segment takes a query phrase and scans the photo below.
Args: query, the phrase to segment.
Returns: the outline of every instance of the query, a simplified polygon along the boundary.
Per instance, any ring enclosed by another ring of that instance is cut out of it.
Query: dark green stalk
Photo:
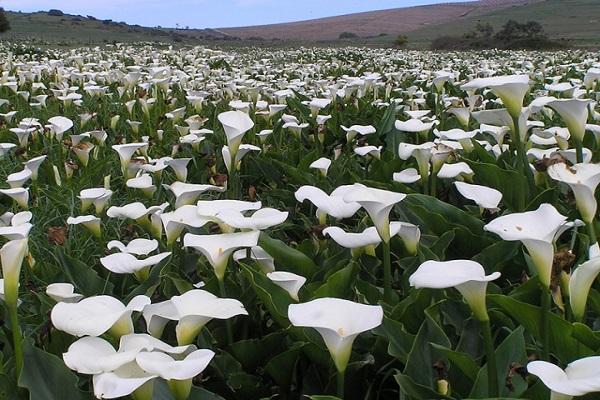
[[[490,320],[479,321],[483,336],[484,345],[486,353],[487,370],[488,380],[488,395],[490,398],[494,398],[498,397],[499,393],[498,376],[494,345],[491,331]]]
[[[228,319],[225,321],[226,325],[227,339],[227,344],[228,346],[232,344],[233,342],[233,334],[231,321],[232,320]],[[227,295],[224,280],[218,279],[217,278],[218,281],[220,293],[222,298],[227,298]]]
[[[391,254],[390,243],[383,241],[383,253],[384,275],[384,300],[388,303],[392,303],[392,284],[391,261]]]
[[[541,307],[541,334],[542,348],[541,350],[542,360],[549,361],[549,334],[550,328],[549,323],[549,319],[551,311],[551,294],[549,288],[544,287],[542,288]]]
[[[345,371],[338,371],[337,374],[337,397],[341,399],[344,399],[345,385]]]

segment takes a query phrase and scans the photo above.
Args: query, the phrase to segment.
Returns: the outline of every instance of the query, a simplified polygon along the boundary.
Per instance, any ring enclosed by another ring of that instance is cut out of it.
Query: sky
[[[102,19],[109,19],[147,26],[175,27],[177,23],[180,27],[202,28],[233,27],[295,21],[365,11],[437,3],[457,2],[462,0],[0,0],[0,5],[7,10],[28,12],[52,9],[58,9],[70,14],[90,15]]]

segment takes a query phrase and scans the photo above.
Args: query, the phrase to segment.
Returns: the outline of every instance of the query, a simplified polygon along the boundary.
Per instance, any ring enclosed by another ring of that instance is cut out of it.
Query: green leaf
[[[472,257],[492,243],[490,237],[486,235],[483,229],[484,223],[480,220],[460,209],[433,197],[419,194],[410,194],[398,206],[409,214],[412,213],[417,219],[409,221],[420,226],[423,233],[430,232],[439,237],[441,237],[449,231],[454,231],[454,238],[451,244],[448,248],[448,253],[461,258]]]
[[[283,390],[284,389],[291,387],[296,365],[301,353],[302,349],[306,344],[301,342],[296,342],[291,346],[289,350],[283,352],[271,358],[265,366],[265,370]]]
[[[308,278],[318,271],[318,268],[311,259],[301,252],[288,246],[280,240],[270,238],[267,234],[261,232],[258,244],[260,246],[270,255],[272,256],[279,265],[278,270],[282,270],[295,273]]]
[[[244,264],[240,263],[239,266],[246,277],[251,284],[262,303],[268,309],[275,321],[284,328],[290,325],[287,315],[288,308],[294,301],[284,289],[276,285],[264,275]]]
[[[435,344],[431,344],[434,348],[444,354],[450,362],[450,367],[454,366],[458,368],[469,379],[474,382],[480,369],[480,368],[475,362],[470,355],[461,352],[455,351],[449,348]]]
[[[431,316],[432,307],[425,311],[425,319],[422,324],[412,345],[403,373],[410,377],[417,383],[433,389],[436,383],[436,379],[434,375],[433,365],[440,359],[443,359],[443,353],[434,348],[431,344],[437,344],[447,348],[451,346],[450,341],[443,330]]]
[[[312,298],[320,298],[327,297],[346,298],[352,289],[353,283],[358,274],[358,268],[356,263],[352,262],[349,265],[334,273],[328,278],[326,282],[317,289],[315,291]]]
[[[567,321],[552,312],[549,319],[550,330],[549,334],[550,346],[550,350],[563,364],[567,364],[573,361],[583,357],[594,355],[594,352],[589,348],[583,345],[572,336],[573,326]],[[510,297],[501,295],[488,295],[488,300],[493,304],[499,307],[509,316],[514,319],[536,338],[541,338],[541,308],[537,306],[532,305],[518,301]]]
[[[61,247],[57,247],[55,255],[57,259],[63,268],[63,270],[68,279],[80,293],[86,296],[91,296],[112,293],[113,287],[112,283],[100,277],[92,267],[80,261],[66,255]]]
[[[426,400],[451,399],[451,397],[444,396],[440,394],[432,389],[428,387],[415,382],[411,377],[405,374],[396,374],[394,377],[400,388],[403,393],[412,398]]]
[[[526,211],[522,209],[527,205],[527,195],[529,188],[526,177],[517,171],[501,169],[496,163],[483,163],[469,160],[465,160],[475,173],[474,181],[478,184],[493,188],[499,191],[503,194],[502,202],[512,211]]]
[[[519,397],[527,388],[527,382],[522,379],[518,374],[513,375],[511,380],[514,390],[512,391],[503,384],[506,380],[510,369],[513,363],[523,365],[527,364],[527,354],[525,346],[524,331],[523,327],[519,327],[514,331],[497,347],[496,351],[497,379],[499,383],[500,391],[500,395]],[[477,398],[485,398],[488,392],[487,383],[487,365],[480,370],[470,396]]]
[[[400,322],[394,320],[384,316],[382,324],[373,331],[376,335],[384,336],[388,341],[388,354],[398,359],[403,363],[406,363],[415,338],[415,335],[408,333]]]
[[[53,355],[35,347],[30,342],[24,341],[24,366],[19,381],[19,386],[29,390],[30,400],[54,400],[58,399],[81,400],[89,399],[89,396],[86,395],[77,388],[78,377],[67,368],[61,359]]]

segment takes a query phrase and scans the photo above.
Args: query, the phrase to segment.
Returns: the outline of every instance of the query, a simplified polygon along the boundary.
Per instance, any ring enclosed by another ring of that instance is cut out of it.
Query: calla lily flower
[[[111,190],[103,188],[95,188],[91,189],[85,189],[81,191],[78,197],[81,201],[81,212],[85,212],[92,204],[95,206],[96,214],[98,215],[102,213],[110,200],[113,193]]]
[[[187,355],[181,360],[176,360],[172,356],[159,352],[141,352],[136,357],[136,363],[145,371],[150,374],[156,375],[168,381],[171,391],[174,395],[176,400],[185,400],[189,397],[192,386],[192,378],[204,371],[214,356],[214,351],[202,349],[196,350]]]
[[[77,303],[67,303],[61,302],[55,305],[51,313],[51,319],[53,324],[57,329],[78,337],[87,336],[99,336],[109,331],[114,337],[120,337],[134,332],[131,316],[134,311],[141,311],[150,303],[150,299],[146,296],[142,295],[134,297],[126,307],[121,301],[109,296],[104,295],[86,298]]]
[[[359,125],[354,125],[349,128],[342,125],[341,127],[346,133],[346,138],[349,143],[351,141],[358,135],[364,136],[376,133],[376,128],[370,125],[365,126]]]
[[[323,157],[313,162],[309,165],[309,168],[313,169],[317,169],[323,177],[327,177],[328,170],[332,163],[330,159]]]
[[[141,190],[143,194],[147,197],[152,197],[156,190],[157,189],[153,182],[152,176],[148,174],[138,174],[138,176],[127,180],[126,185],[128,188],[137,189]]]
[[[356,187],[352,185],[346,185],[337,187],[329,196],[320,189],[312,186],[301,186],[295,193],[295,197],[298,202],[302,202],[307,199],[317,207],[317,216],[320,222],[324,224],[327,215],[331,215],[333,218],[340,219],[348,218],[354,215],[361,207],[357,202],[348,202],[344,200],[344,195]]]
[[[589,113],[588,108],[590,100],[568,99],[554,100],[546,105],[555,110],[560,115],[567,126],[572,137],[574,137],[577,141],[581,143],[585,134],[587,121]]]
[[[164,228],[167,238],[167,244],[171,245],[177,241],[183,231],[187,227],[200,228],[213,220],[210,218],[199,215],[197,206],[188,205],[184,205],[172,212],[164,213],[160,213],[160,219]]]
[[[494,94],[498,96],[506,107],[510,115],[514,118],[520,118],[524,98],[530,87],[529,76],[525,75],[513,75],[509,76],[499,76],[487,78],[479,78],[461,86],[461,90],[470,91],[486,88],[490,88]]]
[[[588,224],[592,224],[596,215],[597,207],[597,202],[595,196],[595,192],[597,187],[600,182],[600,165],[585,163],[568,166],[564,163],[558,163],[550,166],[547,171],[549,176],[553,179],[568,184],[574,193],[578,208],[584,221]]]
[[[362,157],[369,155],[376,159],[380,159],[381,155],[381,151],[383,150],[383,146],[375,147],[377,146],[365,146],[361,147],[358,147],[354,149],[354,153]]]
[[[426,132],[432,129],[439,121],[434,121],[426,123],[421,121],[420,119],[411,119],[407,121],[395,121],[395,128],[399,131],[405,132],[414,133]]]
[[[316,329],[321,335],[331,355],[338,372],[345,372],[351,355],[353,342],[359,334],[378,327],[382,323],[383,315],[383,309],[379,306],[364,305],[346,300],[334,298],[321,298],[306,303],[296,304],[291,304],[288,309],[288,317],[292,325],[299,327],[308,327]]]
[[[460,194],[464,197],[475,202],[481,209],[498,210],[498,206],[502,198],[502,193],[495,189],[484,186],[470,184],[462,182],[454,182],[454,184]]]
[[[228,172],[231,173],[240,169],[243,157],[252,151],[256,152],[260,152],[261,148],[253,145],[241,144],[238,149],[238,151],[235,155],[235,159],[233,158],[228,146],[222,146],[222,154],[225,166]]]
[[[150,266],[151,267],[161,262],[172,254],[169,252],[165,252],[143,259],[137,259],[134,255],[127,253],[115,253],[101,258],[100,261],[103,266],[110,271],[117,274],[128,274],[133,273],[139,281],[143,281],[148,278]]]
[[[212,319],[228,319],[238,315],[248,315],[242,303],[234,299],[219,298],[207,291],[195,289],[187,292],[180,296],[173,296],[170,300],[146,306],[143,313],[149,332],[153,337],[161,337],[165,326],[169,320],[178,321],[176,328],[176,334],[179,345],[186,345],[192,343],[203,327]]]
[[[68,118],[60,116],[56,116],[47,120],[50,125],[52,130],[58,141],[62,140],[62,135],[67,131],[73,127],[73,121]]]
[[[375,227],[370,227],[359,233],[349,233],[338,227],[327,227],[322,232],[324,236],[329,236],[339,245],[352,250],[364,248],[369,248],[367,247],[378,245],[382,240]]]
[[[541,282],[546,288],[550,287],[552,268],[554,256],[554,251],[553,242],[557,233],[564,224],[567,218],[562,215],[550,204],[542,204],[536,211],[532,211],[521,213],[514,213],[497,218],[483,228],[488,231],[496,234],[504,240],[511,241],[521,241],[528,251],[538,273]]]
[[[18,239],[9,241],[0,248],[0,261],[2,266],[3,286],[3,292],[6,298],[5,301],[16,305],[19,282],[19,278],[22,264],[24,259],[28,252],[28,239]]]
[[[149,374],[141,369],[135,362],[131,362],[122,366],[114,371],[101,373],[93,376],[93,381],[94,395],[99,399],[114,399],[129,395],[135,392],[144,391],[147,384],[158,376]],[[151,394],[148,393],[142,398],[151,398]],[[145,389],[150,393],[150,389]]]
[[[24,209],[28,209],[29,208],[28,204],[29,200],[29,188],[11,188],[9,189],[0,189],[0,193],[8,196],[12,198],[18,205]]]
[[[585,311],[586,304],[591,287],[600,272],[600,256],[597,256],[578,266],[571,275],[569,282],[569,291],[571,308],[575,317],[578,321],[582,321]]]
[[[344,201],[357,203],[366,210],[374,224],[379,234],[384,242],[389,243],[391,237],[389,223],[389,215],[394,205],[402,201],[406,196],[405,194],[366,187],[361,185],[355,187],[344,195]]]
[[[258,246],[253,246],[250,250],[250,258],[255,261],[260,265],[261,269],[265,274],[271,272],[275,271],[274,258],[267,253],[262,247]],[[245,249],[234,251],[233,258],[236,262],[247,258],[249,252]]]
[[[74,292],[74,286],[69,283],[54,283],[46,286],[46,294],[50,297],[57,302],[75,303],[82,299],[84,296],[80,294]]]
[[[120,252],[141,256],[141,255],[145,256],[154,251],[158,248],[159,244],[157,240],[151,240],[142,238],[138,238],[131,241],[126,245],[119,241],[115,240],[111,241],[107,244],[107,248],[110,250],[117,248]]]
[[[26,168],[21,171],[8,175],[6,179],[6,183],[8,183],[11,188],[19,188],[23,186],[26,182],[30,180],[32,176],[32,172]]]
[[[192,184],[176,181],[167,188],[175,195],[175,208],[177,209],[185,205],[190,205],[194,204],[200,195],[208,191],[223,192],[227,189],[226,188],[212,185],[196,184]]]
[[[187,167],[188,163],[193,159],[191,158],[181,158],[177,159],[172,159],[165,162],[165,164],[172,168],[175,173],[177,180],[183,182],[187,180],[188,171]]]
[[[420,265],[418,269],[410,276],[409,281],[410,285],[418,289],[423,288],[444,289],[454,287],[461,293],[469,305],[476,318],[481,321],[485,321],[489,320],[485,300],[486,290],[488,282],[498,279],[501,274],[496,272],[486,276],[484,268],[477,262],[466,260],[455,260],[446,262],[428,261]]]
[[[148,146],[148,143],[128,143],[130,144],[117,145],[113,145],[112,148],[118,153],[121,163],[121,168],[123,173],[126,174],[127,169],[134,153],[139,150]]]
[[[419,173],[416,168],[408,168],[400,172],[393,174],[393,180],[396,182],[407,184],[418,182],[423,177]]]
[[[527,371],[531,374],[535,375],[541,379],[544,384],[551,390],[551,400],[569,400],[576,396],[582,396],[591,393],[600,391],[600,379],[596,372],[600,366],[600,356],[583,358],[570,363],[564,371],[557,366],[551,363],[543,361],[534,361],[527,364]]]
[[[101,221],[98,217],[91,215],[85,215],[83,216],[74,217],[70,217],[66,220],[68,225],[77,225],[81,224],[91,232],[95,237],[99,238],[102,236],[101,229]]]
[[[282,271],[276,271],[268,273],[267,272],[267,276],[273,283],[287,291],[292,299],[298,301],[298,293],[300,289],[306,282],[306,278],[302,276],[293,273]]]
[[[290,213],[284,212],[271,208],[263,208],[255,212],[249,217],[244,216],[242,213],[236,210],[225,210],[216,214],[216,218],[221,221],[221,223],[237,229],[257,231],[258,230],[262,230],[284,223]]]
[[[260,232],[258,231],[249,232],[213,235],[197,235],[188,233],[184,237],[184,247],[191,247],[200,252],[205,256],[214,269],[216,277],[221,281],[224,279],[226,267],[230,257],[234,251],[240,248],[245,248],[252,247],[257,245]]]
[[[234,159],[242,142],[243,137],[245,133],[254,127],[254,123],[248,115],[241,111],[230,111],[219,114],[218,119],[223,126],[227,139],[229,149]]]

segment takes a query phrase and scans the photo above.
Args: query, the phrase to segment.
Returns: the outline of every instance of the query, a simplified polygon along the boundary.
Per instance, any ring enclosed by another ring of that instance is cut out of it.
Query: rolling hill
[[[288,23],[234,28],[219,28],[219,32],[243,38],[256,38],[290,40],[304,40],[313,41],[338,39],[343,32],[349,32],[361,37],[374,37],[382,34],[393,35],[410,32],[426,26],[433,26],[474,16],[480,16],[503,9],[530,5],[541,0],[480,0],[469,2],[438,4],[376,11]]]

